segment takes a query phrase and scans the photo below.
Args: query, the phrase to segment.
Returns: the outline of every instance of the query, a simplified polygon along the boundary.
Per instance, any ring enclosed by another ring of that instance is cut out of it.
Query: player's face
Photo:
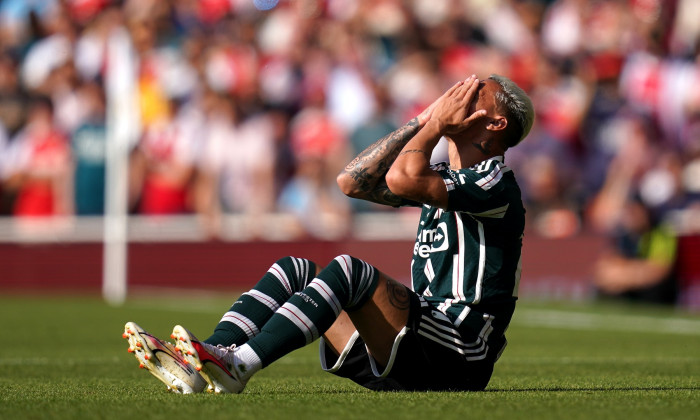
[[[485,130],[494,133],[499,132],[507,127],[507,119],[496,104],[496,94],[501,91],[501,87],[495,80],[489,79],[484,79],[479,82],[478,90],[475,97],[469,107],[469,113],[470,115],[479,110],[486,110],[486,115],[475,121],[474,130],[479,131]]]
[[[470,103],[469,112],[471,114],[478,110],[483,109],[487,111],[487,117],[495,117],[496,113],[496,106],[495,93],[500,89],[500,85],[496,81],[489,79],[484,79],[479,82],[476,98]]]

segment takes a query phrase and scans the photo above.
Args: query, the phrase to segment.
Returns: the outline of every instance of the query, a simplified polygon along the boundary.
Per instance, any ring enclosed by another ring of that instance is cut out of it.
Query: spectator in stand
[[[9,167],[12,163],[10,153],[9,142],[13,135],[23,128],[26,118],[26,103],[28,99],[25,92],[21,90],[17,75],[17,61],[8,54],[0,54],[0,215],[11,215],[14,198],[13,191],[4,185],[8,175]]]
[[[72,134],[71,139],[72,152],[75,164],[74,181],[74,202],[76,215],[100,215],[104,213],[105,193],[106,147],[107,140],[105,114],[105,100],[104,93],[100,86],[95,83],[87,83],[82,86],[78,92],[78,96],[81,104],[84,108],[84,119]]]
[[[7,178],[6,172],[6,166],[11,162],[8,162],[8,137],[4,125],[0,121],[0,216],[10,214],[10,195],[5,192],[4,180]]]
[[[243,118],[232,99],[225,95],[211,93],[206,125],[205,138],[200,161],[200,213],[207,215],[214,229],[220,228],[220,215],[231,213],[248,216],[247,230],[251,237],[260,237],[264,229],[264,218],[274,210],[275,197],[274,176],[273,170],[276,164],[275,141],[275,123],[268,113],[261,113],[253,117]]]
[[[611,249],[601,257],[594,269],[595,284],[601,296],[619,298],[640,302],[664,304],[675,304],[678,296],[678,286],[674,271],[677,254],[677,241],[675,233],[667,226],[659,222],[648,206],[640,198],[626,199],[621,210],[624,214],[614,234]]]
[[[552,238],[563,238],[570,237],[578,233],[581,227],[581,223],[573,194],[575,188],[567,183],[562,170],[552,156],[544,155],[534,155],[524,167],[524,189],[527,193],[527,209],[526,218],[530,231],[534,232],[541,236]]]
[[[17,65],[17,61],[9,54],[0,54],[0,121],[9,136],[16,134],[26,122],[26,107],[28,100],[28,95],[22,88],[19,82]]]
[[[300,113],[292,123],[291,142],[297,168],[292,178],[283,188],[277,205],[281,211],[290,213],[296,216],[300,233],[305,232],[313,237],[321,239],[337,239],[347,234],[350,228],[350,203],[342,198],[342,194],[335,184],[335,177],[340,168],[337,160],[338,156],[347,156],[347,144],[340,127],[333,123],[328,114],[317,108],[308,108]]]
[[[111,64],[106,60],[107,42],[114,28],[127,27],[138,58],[138,88],[143,146],[158,136],[169,137],[174,148],[149,147],[151,153],[158,151],[159,170],[148,169],[151,176],[162,171],[172,175],[171,204],[165,213],[196,211],[203,214],[208,235],[216,237],[221,230],[221,215],[227,212],[248,215],[275,211],[280,194],[291,179],[308,181],[307,174],[332,173],[298,152],[298,144],[289,122],[307,119],[311,111],[323,114],[329,126],[339,127],[338,137],[353,143],[366,130],[388,131],[423,108],[446,87],[441,84],[465,74],[504,73],[530,93],[540,118],[527,143],[509,155],[508,165],[527,176],[530,161],[547,168],[524,182],[523,197],[530,210],[529,232],[562,237],[593,228],[599,232],[601,219],[590,216],[622,144],[632,128],[629,118],[645,120],[658,129],[652,141],[663,161],[634,176],[638,193],[652,209],[680,209],[679,227],[691,233],[700,230],[687,211],[692,206],[688,197],[700,190],[696,184],[700,91],[700,28],[696,0],[596,0],[505,0],[487,3],[482,0],[284,1],[268,11],[257,11],[251,1],[209,0],[205,2],[140,0],[29,1],[9,0],[0,2],[0,118],[9,139],[3,158],[6,171],[21,164],[15,158],[17,133],[27,128],[28,98],[41,94],[50,98],[56,111],[53,124],[71,140],[83,136],[87,109],[81,100],[86,82],[101,90]],[[235,106],[234,117],[215,116],[207,98],[209,90]],[[240,157],[274,147],[278,170],[270,180],[268,162]],[[132,203],[151,201],[153,178],[143,191],[142,177],[133,191]],[[132,176],[138,180],[145,149],[140,146],[135,156]],[[323,165],[341,165],[346,156],[322,153]],[[345,221],[344,199],[329,195],[328,200]],[[7,184],[1,204],[7,214],[15,191]],[[553,212],[561,216],[558,230],[541,221]],[[179,155],[176,164],[162,156],[171,152]],[[439,145],[433,155],[446,159]],[[210,140],[231,134],[231,140]],[[230,152],[238,147],[247,152]]]
[[[350,227],[350,203],[338,196],[339,190],[328,182],[328,167],[321,156],[307,155],[299,155],[296,160],[296,170],[291,180],[287,182],[280,195],[278,202],[278,208],[283,212],[293,214],[297,224],[292,231],[297,237],[305,237],[307,234],[314,238],[325,240],[337,240],[348,234]]]
[[[595,286],[602,296],[624,298],[645,302],[673,304],[677,298],[677,284],[674,273],[677,250],[676,233],[664,221],[661,205],[654,210],[649,203],[656,199],[656,204],[662,203],[655,194],[662,193],[666,203],[675,193],[673,186],[668,194],[662,191],[665,187],[657,185],[652,193],[645,191],[644,180],[654,166],[658,152],[653,140],[653,131],[639,119],[630,119],[619,149],[611,163],[604,186],[593,200],[589,213],[589,222],[612,239],[612,248],[602,255],[594,269]]]
[[[183,129],[177,118],[177,106],[174,102],[170,102],[167,111],[160,117],[155,120],[146,128],[142,138],[133,153],[131,159],[132,191],[140,191],[138,209],[140,213],[147,215],[167,215],[187,213],[192,210],[189,193],[189,188],[194,172],[194,139]]]
[[[67,215],[73,214],[71,186],[72,166],[70,147],[65,136],[54,123],[53,105],[49,98],[41,97],[33,100],[29,112],[27,124],[11,141],[6,162],[6,188],[15,191],[15,199],[13,207],[13,214],[19,217],[41,217]]]
[[[379,139],[392,132],[398,128],[390,114],[389,101],[386,93],[379,86],[375,86],[375,93],[377,100],[377,109],[371,119],[365,122],[353,130],[349,138],[350,146],[352,150],[352,154],[356,155],[370,146],[374,139]],[[351,203],[354,211],[383,211],[386,207],[362,200],[352,200]]]

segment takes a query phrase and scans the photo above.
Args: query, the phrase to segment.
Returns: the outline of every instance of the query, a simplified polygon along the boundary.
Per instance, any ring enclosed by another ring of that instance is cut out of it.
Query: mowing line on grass
[[[526,309],[521,309],[516,311],[512,324],[535,327],[544,327],[577,330],[633,331],[638,332],[661,333],[687,335],[700,335],[700,320],[693,320],[678,318],[657,318],[649,316],[610,314],[597,314],[556,310]]]
[[[574,357],[551,357],[547,356],[535,357],[523,357],[515,355],[509,355],[505,363],[510,365],[514,364],[531,365],[535,364],[546,365],[564,365],[568,366],[572,364],[604,364],[609,365],[613,364],[617,365],[622,364],[669,364],[673,365],[685,363],[695,363],[700,362],[700,357],[682,357],[678,356],[674,357],[648,356],[650,357],[638,356],[612,357],[605,356],[595,357],[576,356]]]
[[[195,301],[192,303],[188,303],[186,306],[181,303],[169,303],[151,302],[147,303],[133,302],[129,302],[128,306],[135,309],[142,310],[146,309],[149,310],[166,311],[180,313],[205,314],[224,314],[228,308],[224,308],[214,307],[210,304],[204,303],[198,303]]]
[[[56,364],[56,359],[45,357],[35,357],[33,358],[0,358],[0,366],[47,366]],[[65,366],[84,365],[93,365],[116,364],[120,363],[123,359],[117,357],[86,358],[82,357],[78,359],[61,358],[60,363]]]

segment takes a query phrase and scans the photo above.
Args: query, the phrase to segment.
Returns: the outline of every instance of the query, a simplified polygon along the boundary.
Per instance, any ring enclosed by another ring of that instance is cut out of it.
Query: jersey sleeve
[[[471,213],[480,213],[493,210],[495,205],[500,201],[499,197],[504,188],[503,175],[511,170],[499,162],[494,162],[482,169],[469,169],[453,170],[443,167],[436,168],[445,183],[448,194],[448,211],[459,211]]]

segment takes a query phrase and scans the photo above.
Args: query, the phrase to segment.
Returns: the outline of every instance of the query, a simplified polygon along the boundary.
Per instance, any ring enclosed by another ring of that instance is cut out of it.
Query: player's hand
[[[473,75],[463,81],[458,82],[454,85],[435,103],[431,113],[431,120],[435,120],[442,134],[454,134],[463,131],[469,127],[473,122],[486,115],[486,110],[478,110],[471,114],[469,113],[470,105],[475,98],[479,84],[478,78]]]
[[[444,94],[438,98],[418,115],[416,117],[418,121],[419,127],[423,127],[431,118],[434,109],[439,102],[446,95]]]
[[[463,82],[462,80],[456,84],[450,89],[446,91],[431,104],[425,109],[416,117],[418,121],[419,127],[423,126],[431,119],[433,112],[436,107],[444,98],[448,96],[448,95],[454,87]]]

